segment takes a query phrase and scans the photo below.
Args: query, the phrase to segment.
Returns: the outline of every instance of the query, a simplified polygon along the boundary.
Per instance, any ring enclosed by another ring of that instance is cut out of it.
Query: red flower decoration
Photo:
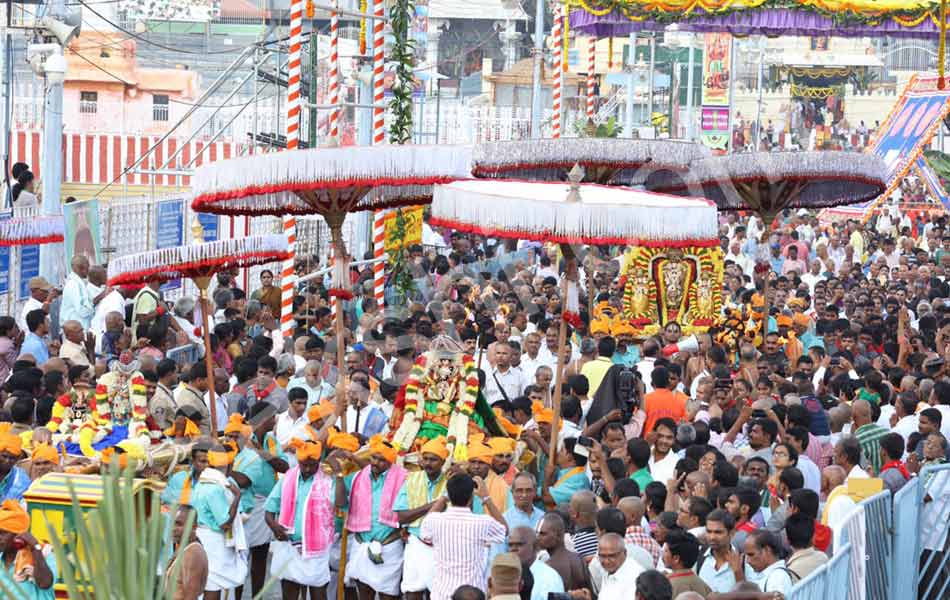
[[[202,331],[200,327],[195,327],[193,331],[194,335],[197,337],[201,337],[202,335]]]
[[[341,300],[347,301],[352,300],[354,297],[353,293],[345,289],[339,288],[332,288],[328,290],[329,297],[334,298],[332,297],[343,299]]]

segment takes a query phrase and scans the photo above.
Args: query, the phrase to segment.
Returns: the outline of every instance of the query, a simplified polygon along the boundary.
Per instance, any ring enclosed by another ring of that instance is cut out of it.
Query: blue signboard
[[[40,258],[40,246],[23,246],[20,250],[20,262],[19,299],[25,299],[29,297],[29,279],[39,276]]]
[[[197,213],[197,218],[203,229],[203,238],[205,242],[216,241],[219,239],[219,219],[217,215],[206,213]]]
[[[10,259],[11,251],[10,247],[0,247],[0,296],[8,293],[10,282]]]
[[[176,199],[156,203],[156,248],[158,249],[183,245],[184,239],[184,206],[182,200]],[[166,292],[170,290],[181,288],[181,280],[173,280],[164,284],[161,289]]]

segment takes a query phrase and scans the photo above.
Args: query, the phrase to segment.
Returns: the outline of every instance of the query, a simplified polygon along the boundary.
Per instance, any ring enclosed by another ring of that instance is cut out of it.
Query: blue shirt
[[[621,364],[629,368],[634,368],[636,364],[641,360],[640,352],[636,345],[632,344],[628,344],[626,352],[620,354],[619,350],[613,354],[612,359],[613,364]]]
[[[55,581],[57,577],[57,568],[55,560],[55,554],[51,552],[44,558],[53,576],[54,583],[48,589],[42,589],[32,581],[26,581],[20,582],[14,581],[12,567],[8,570],[5,566],[0,566],[0,589],[12,594],[8,597],[12,600],[54,600],[55,596]],[[3,554],[0,552],[0,561],[3,560]],[[0,562],[0,565],[5,565],[6,563]]]
[[[12,467],[9,473],[0,482],[0,502],[10,499],[22,502],[24,494],[31,485],[31,481],[28,475],[23,469],[16,467]]]
[[[406,511],[412,509],[419,508],[418,506],[414,507],[409,505],[408,492],[409,483],[412,473],[403,484],[398,494],[393,506],[393,512]],[[437,499],[433,494],[444,479],[443,475],[433,481],[426,476],[427,484],[427,490],[426,503],[430,503]],[[421,522],[421,518],[418,525],[410,524],[408,528],[409,532],[417,537],[420,537]]]
[[[508,526],[509,533],[517,527],[527,527],[534,531],[546,512],[535,506],[532,506],[531,514],[527,514],[514,506],[513,499],[509,499],[511,508],[504,512],[503,516]],[[508,545],[507,540],[493,545],[489,557],[489,565],[497,554],[503,553],[508,551]],[[547,600],[546,595],[544,600]]]
[[[371,529],[367,532],[362,532],[361,536],[364,542],[367,542],[376,540],[381,542],[385,540],[395,529],[380,522],[379,518],[381,498],[385,482],[386,473],[381,474],[378,478],[374,478],[371,472],[368,475],[370,479],[372,498]],[[359,472],[356,472],[345,478],[348,505],[352,492],[352,487],[354,479]]]
[[[196,524],[220,533],[224,524],[229,520],[231,504],[228,500],[225,488],[215,483],[199,482],[192,492],[190,501],[196,512]]]
[[[736,583],[735,576],[728,562],[724,562],[718,570],[716,567],[716,561],[712,554],[711,550],[707,550],[705,559],[699,571],[698,575],[710,588],[714,592],[723,594],[731,592]]]
[[[25,337],[21,346],[20,355],[31,354],[36,360],[37,367],[43,365],[50,357],[49,351],[45,340],[33,332],[28,332]]]
[[[549,491],[556,504],[567,504],[575,492],[590,489],[590,482],[585,472],[581,472],[571,476],[557,485],[550,487]],[[566,469],[560,469],[557,476],[557,481],[570,470]]]
[[[235,458],[233,469],[247,476],[251,481],[251,487],[242,490],[242,498],[247,492],[253,500],[254,496],[268,497],[277,482],[275,470],[252,448],[246,446]]]
[[[287,389],[288,392],[295,388],[302,388],[308,393],[307,408],[315,404],[318,404],[325,399],[333,395],[335,391],[333,386],[322,379],[317,388],[313,388],[308,385],[305,377],[294,377],[288,382]]]
[[[297,489],[296,493],[294,527],[293,532],[289,534],[289,539],[293,542],[298,542],[302,541],[303,521],[306,509],[306,503],[309,497],[310,491],[314,481],[314,476],[304,479],[302,476],[297,478]],[[283,485],[275,485],[266,500],[264,506],[264,510],[275,515],[275,518],[279,518],[282,496],[282,491]]]
[[[535,560],[530,567],[530,571],[532,575],[534,582],[531,595],[531,600],[548,600],[549,593],[565,593],[563,580],[559,573],[543,562],[539,560]]]
[[[161,503],[167,505],[173,505],[178,504],[185,482],[186,478],[192,477],[191,486],[192,495],[197,484],[197,478],[193,476],[194,472],[190,469],[183,471],[179,471],[170,477],[161,495]]]

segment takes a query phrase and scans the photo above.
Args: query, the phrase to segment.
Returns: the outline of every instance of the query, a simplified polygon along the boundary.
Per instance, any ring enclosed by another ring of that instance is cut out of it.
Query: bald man
[[[618,508],[624,515],[627,524],[625,539],[626,545],[635,545],[648,552],[652,560],[651,567],[657,565],[662,555],[662,548],[646,529],[644,518],[646,507],[642,499],[637,497],[625,497],[618,504]]]
[[[873,417],[872,407],[868,401],[861,399],[852,402],[852,419],[853,423],[852,432],[861,447],[862,463],[869,465],[868,471],[872,475],[878,474],[881,468],[880,443],[881,438],[888,434],[889,430],[877,425]]]
[[[548,553],[547,565],[557,571],[561,577],[565,588],[569,592],[575,590],[586,590],[593,594],[589,571],[586,563],[578,554],[567,549],[564,542],[565,524],[563,519],[558,513],[547,513],[541,520],[538,530],[538,543],[540,548]]]
[[[89,273],[90,265],[88,258],[82,255],[76,255],[71,262],[71,269],[63,288],[59,320],[62,324],[70,320],[78,321],[83,329],[89,328],[95,309],[93,301],[93,296],[88,286],[87,279]]]
[[[825,498],[838,486],[844,484],[847,474],[843,468],[837,465],[829,465],[822,470],[821,477],[821,496]]]
[[[593,558],[597,551],[598,540],[595,528],[596,522],[597,505],[595,495],[590,490],[583,490],[575,493],[571,498],[569,506],[570,515],[575,527],[572,537],[573,550],[589,563]]]
[[[531,527],[520,526],[511,530],[508,539],[508,549],[519,556],[522,564],[522,568],[530,571],[534,581],[531,593],[531,600],[548,600],[549,593],[565,593],[562,577],[553,569],[543,562],[535,559],[539,549],[535,532]]]
[[[74,320],[67,320],[62,324],[63,340],[59,352],[59,357],[70,362],[73,366],[90,366],[89,356],[94,350],[94,337],[85,334],[82,324],[78,321]]]

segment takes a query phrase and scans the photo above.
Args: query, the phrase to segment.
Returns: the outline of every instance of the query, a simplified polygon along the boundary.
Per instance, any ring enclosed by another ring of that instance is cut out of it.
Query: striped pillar
[[[373,264],[374,288],[374,297],[379,307],[385,307],[385,269],[386,265],[385,261],[380,260],[385,254],[385,211],[375,211],[373,223],[373,241],[374,259],[379,260]]]
[[[554,63],[552,68],[553,72],[553,88],[552,92],[553,102],[552,131],[552,137],[556,139],[561,137],[562,113],[561,92],[562,88],[563,70],[562,62],[563,52],[563,35],[561,23],[562,14],[560,5],[555,5],[553,12],[552,42]]]
[[[374,15],[373,30],[373,145],[384,144],[385,138],[384,89],[384,9],[383,0],[373,0],[373,11]]]
[[[384,38],[383,34],[384,24],[382,19],[384,12],[382,0],[373,0],[374,19],[373,24],[373,144],[377,145],[385,143],[385,113],[382,105],[384,101]],[[380,258],[385,254],[384,242],[384,233],[385,211],[377,210],[373,216],[373,246],[374,258]],[[381,261],[373,264],[374,286],[374,296],[379,306],[384,308],[385,263]]]
[[[595,115],[595,67],[596,45],[596,38],[590,37],[588,40],[588,64],[586,84],[586,115],[588,119],[593,120]]]
[[[302,23],[304,0],[290,0],[290,26],[288,68],[288,86],[286,130],[287,150],[292,151],[298,149],[299,131]],[[292,307],[296,283],[295,262],[296,223],[294,216],[284,216],[283,221],[283,230],[287,240],[289,257],[282,263],[281,278],[281,330],[284,337],[291,337],[294,324]]]
[[[330,59],[328,76],[329,80],[329,102],[332,106],[330,114],[330,137],[333,143],[339,144],[339,123],[340,117],[339,94],[339,66],[338,43],[338,14],[335,10],[331,12],[330,31]],[[332,5],[334,8],[338,8],[338,0],[333,0]]]

